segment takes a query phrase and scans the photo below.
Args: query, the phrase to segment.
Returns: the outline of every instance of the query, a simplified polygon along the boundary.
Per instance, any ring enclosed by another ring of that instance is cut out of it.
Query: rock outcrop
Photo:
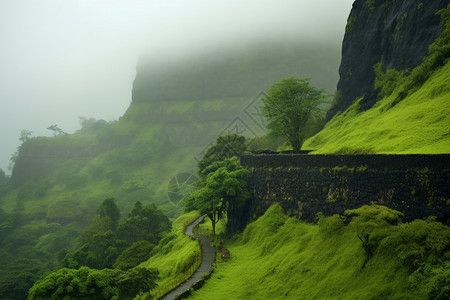
[[[375,64],[384,58],[384,68],[401,70],[414,67],[420,64],[427,55],[429,45],[435,40],[442,30],[440,16],[435,13],[448,5],[448,0],[356,0],[348,18],[342,49],[342,59],[339,71],[340,77],[337,88],[340,95],[337,105],[328,112],[327,118],[331,119],[338,111],[342,111],[351,105],[354,100],[363,96],[365,98],[360,102],[362,111],[371,108],[377,99],[378,92],[374,90],[375,74],[373,68]]]

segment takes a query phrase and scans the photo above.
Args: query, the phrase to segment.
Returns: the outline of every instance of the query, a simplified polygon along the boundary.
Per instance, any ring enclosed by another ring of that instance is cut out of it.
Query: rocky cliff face
[[[375,74],[373,70],[374,65],[384,58],[384,68],[401,70],[414,67],[420,64],[425,56],[427,56],[429,46],[441,32],[440,19],[436,12],[448,5],[448,0],[356,0],[349,16],[342,48],[342,59],[339,71],[340,77],[337,88],[340,98],[337,105],[329,111],[327,116],[330,120],[337,112],[345,110],[357,98],[364,96],[364,99],[360,102],[362,111],[371,108],[377,99],[378,91],[374,90]]]

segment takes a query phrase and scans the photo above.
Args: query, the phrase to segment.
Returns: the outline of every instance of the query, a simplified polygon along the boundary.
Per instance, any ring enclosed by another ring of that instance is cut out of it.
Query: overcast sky
[[[132,84],[138,59],[144,51],[161,58],[179,51],[186,52],[257,39],[269,39],[275,36],[289,36],[307,41],[334,38],[342,40],[347,17],[350,11],[353,0],[242,0],[222,1],[200,0],[0,0],[0,168],[6,171],[12,154],[20,143],[18,139],[22,129],[32,130],[34,136],[50,136],[49,126],[55,124],[70,134],[80,128],[79,117],[93,117],[97,119],[115,120],[122,116],[130,103]]]

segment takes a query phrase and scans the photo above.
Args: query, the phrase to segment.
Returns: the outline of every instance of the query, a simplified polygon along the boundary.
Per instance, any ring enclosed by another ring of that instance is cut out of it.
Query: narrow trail
[[[212,265],[214,261],[215,257],[215,250],[213,246],[211,246],[211,240],[206,237],[201,235],[197,235],[193,233],[193,229],[201,222],[202,222],[206,215],[202,216],[186,227],[185,234],[196,238],[199,240],[200,246],[202,250],[202,260],[201,264],[194,274],[186,281],[170,292],[160,299],[168,300],[177,299],[183,294],[189,290],[194,285],[201,280],[203,273],[209,273],[212,269]]]

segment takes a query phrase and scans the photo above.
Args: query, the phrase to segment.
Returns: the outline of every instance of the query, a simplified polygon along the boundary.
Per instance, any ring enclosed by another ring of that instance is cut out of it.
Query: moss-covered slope
[[[394,105],[400,91],[401,87],[388,96],[377,102],[373,108],[364,112],[360,112],[358,100],[345,111],[335,116],[325,127],[322,131],[305,142],[302,148],[317,150],[313,153],[450,153],[450,62],[443,67],[439,69],[416,91],[398,103]]]
[[[445,250],[435,250],[440,247],[448,247],[449,228],[439,223],[417,220],[411,223],[394,226],[388,224],[384,231],[378,231],[371,236],[374,250],[369,260],[355,231],[361,229],[356,223],[345,226],[339,216],[322,218],[318,225],[304,223],[295,218],[288,218],[282,211],[280,206],[274,205],[260,218],[247,226],[244,232],[225,244],[231,254],[231,259],[223,261],[219,258],[211,278],[207,280],[204,286],[193,294],[189,299],[427,299],[448,296],[448,282],[446,278],[450,272],[449,267],[448,253],[444,256]],[[433,248],[431,240],[436,242],[437,248]],[[443,237],[442,243],[437,241]],[[368,212],[372,208],[366,207]]]

